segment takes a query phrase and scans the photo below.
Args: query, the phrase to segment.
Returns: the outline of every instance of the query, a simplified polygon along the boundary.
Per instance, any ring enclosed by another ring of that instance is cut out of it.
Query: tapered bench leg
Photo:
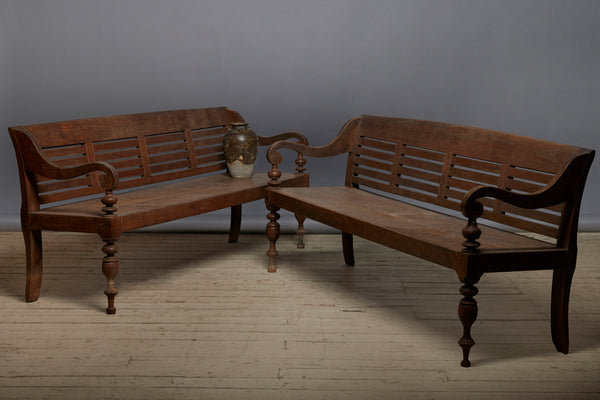
[[[553,343],[558,351],[567,354],[569,350],[568,305],[569,307],[570,289],[575,268],[574,267],[554,269],[553,274],[551,305],[551,328]]]
[[[475,343],[471,336],[471,328],[477,317],[478,311],[477,301],[473,297],[478,293],[478,289],[474,285],[474,284],[463,281],[464,285],[460,288],[460,292],[463,296],[459,303],[458,311],[458,315],[463,327],[463,334],[458,343],[461,347],[463,351],[463,359],[461,362],[461,366],[466,367],[470,367],[471,365],[469,358],[470,349]]]
[[[107,297],[108,302],[108,306],[106,310],[107,314],[115,314],[116,310],[114,303],[115,296],[119,293],[115,285],[115,280],[119,270],[119,258],[115,255],[119,250],[115,240],[110,240],[104,239],[106,243],[102,248],[102,250],[106,255],[102,261],[102,271],[107,280],[107,285],[104,292]]]
[[[350,266],[354,266],[355,264],[353,245],[353,235],[342,231],[342,243],[344,259],[346,265]]]
[[[280,224],[277,222],[280,217],[278,213],[279,208],[274,206],[268,206],[270,212],[268,213],[267,218],[270,220],[267,224],[266,233],[269,240],[270,244],[267,254],[269,257],[269,261],[268,272],[276,272],[275,258],[278,254],[276,247],[276,242],[279,236],[280,232]]]
[[[305,216],[299,214],[295,214],[295,217],[298,223],[298,229],[296,230],[297,240],[298,240],[297,244],[297,248],[301,249],[305,248],[304,240],[304,236],[306,232],[306,231],[304,227],[304,222],[306,218]]]
[[[27,302],[31,302],[36,301],[39,297],[41,288],[42,276],[42,234],[41,230],[30,230],[24,229],[23,234],[25,243],[26,255],[26,283],[25,298]]]
[[[242,204],[231,207],[231,218],[230,222],[229,241],[230,243],[237,242],[240,234],[241,226],[242,208]]]

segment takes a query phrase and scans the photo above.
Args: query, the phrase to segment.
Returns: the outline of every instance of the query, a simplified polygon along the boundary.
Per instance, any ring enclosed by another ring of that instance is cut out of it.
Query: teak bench
[[[106,295],[108,299],[107,314],[115,313],[114,298],[117,294],[115,279],[119,269],[117,241],[123,232],[225,208],[231,207],[230,243],[236,241],[240,232],[242,204],[263,198],[268,179],[267,173],[256,173],[251,178],[235,179],[227,175],[222,143],[223,136],[232,122],[244,122],[237,112],[222,107],[200,109],[167,111],[95,118],[13,127],[9,128],[17,156],[22,196],[21,221],[26,250],[26,301],[35,301],[39,298],[42,275],[42,230],[97,233],[105,243],[103,248],[102,270],[107,279]],[[298,133],[289,132],[272,137],[259,137],[259,145],[266,146],[283,139],[295,139],[306,145],[306,139]],[[309,183],[307,174],[286,174],[281,177],[284,186],[305,186]],[[298,171],[302,173],[304,160],[298,157]]]
[[[477,316],[476,285],[483,273],[528,270],[553,270],[551,305],[551,329],[553,341],[558,351],[568,353],[568,306],[570,287],[576,263],[578,216],[585,181],[595,151],[521,136],[464,126],[424,121],[371,116],[363,116],[349,121],[330,143],[319,148],[285,141],[277,142],[268,149],[267,156],[272,165],[270,186],[265,197],[268,209],[269,271],[275,272],[276,242],[279,235],[278,211],[282,208],[341,230],[343,253],[347,265],[354,265],[353,234],[455,270],[462,284],[458,312],[464,331],[459,343],[463,350],[462,366],[470,367],[469,352],[474,343],[469,331]],[[310,156],[325,157],[348,153],[345,187],[321,187],[283,188],[278,165],[283,157],[278,151],[284,147]],[[551,242],[521,235],[514,231],[535,233],[551,238]],[[496,227],[479,227],[476,220],[481,217],[496,223]],[[456,212],[461,211],[466,220]]]

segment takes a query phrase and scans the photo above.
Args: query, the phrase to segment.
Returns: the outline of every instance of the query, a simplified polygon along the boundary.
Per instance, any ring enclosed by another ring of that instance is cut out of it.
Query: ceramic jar
[[[258,144],[258,138],[246,122],[233,122],[230,129],[224,134],[223,141],[224,155],[230,175],[234,178],[247,178],[252,176],[256,160]]]

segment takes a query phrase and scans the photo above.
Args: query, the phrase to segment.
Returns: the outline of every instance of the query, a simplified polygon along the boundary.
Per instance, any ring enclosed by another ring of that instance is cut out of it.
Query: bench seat
[[[486,240],[479,249],[479,253],[467,253],[463,251],[461,231],[465,224],[464,218],[455,217],[365,191],[346,187],[285,187],[275,189],[269,188],[266,195],[267,201],[289,211],[308,216],[312,219],[350,234],[356,235],[406,253],[453,269],[459,272],[459,278],[463,279],[461,267],[468,259],[471,270],[476,269],[481,273],[488,272],[509,271],[511,266],[501,257],[503,253],[514,255],[517,250],[522,256],[521,260],[514,261],[521,271],[526,264],[535,269],[552,269],[553,262],[558,258],[565,260],[568,255],[567,249],[557,248],[551,243],[512,232],[486,226],[485,231]]]
[[[171,183],[166,183],[156,186],[118,193],[118,214],[112,218],[117,218],[122,231],[128,231],[230,207],[257,200],[262,199],[269,180],[266,172],[257,172],[249,179],[233,179],[226,174],[199,177]],[[81,232],[97,233],[97,226],[105,217],[99,206],[99,200],[95,198],[41,209],[29,213],[31,226],[35,229],[72,231],[76,229]],[[301,184],[306,176],[287,173],[282,175],[283,185]],[[64,224],[68,219],[68,225]]]

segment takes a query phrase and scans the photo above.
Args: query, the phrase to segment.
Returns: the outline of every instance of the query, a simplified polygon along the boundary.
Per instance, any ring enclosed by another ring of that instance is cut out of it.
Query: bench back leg
[[[558,351],[567,354],[569,349],[568,307],[569,305],[570,289],[575,267],[574,266],[565,268],[554,269],[553,274],[551,305],[551,325],[552,339],[555,346]]]
[[[346,265],[350,266],[354,266],[355,264],[353,244],[353,235],[342,231],[342,243],[344,259]]]
[[[25,298],[27,302],[31,302],[36,301],[39,297],[41,288],[42,276],[42,230],[35,230],[23,229],[23,235],[25,243],[26,257],[26,283]]]
[[[242,206],[240,203],[239,205],[233,206],[231,208],[230,230],[229,233],[229,243],[237,242],[239,237],[241,228]]]
[[[303,224],[306,218],[305,216],[295,213],[295,217],[298,223],[298,229],[296,230],[297,240],[298,240],[297,244],[297,248],[301,249],[305,248],[304,240],[304,236],[306,232],[306,231]]]

